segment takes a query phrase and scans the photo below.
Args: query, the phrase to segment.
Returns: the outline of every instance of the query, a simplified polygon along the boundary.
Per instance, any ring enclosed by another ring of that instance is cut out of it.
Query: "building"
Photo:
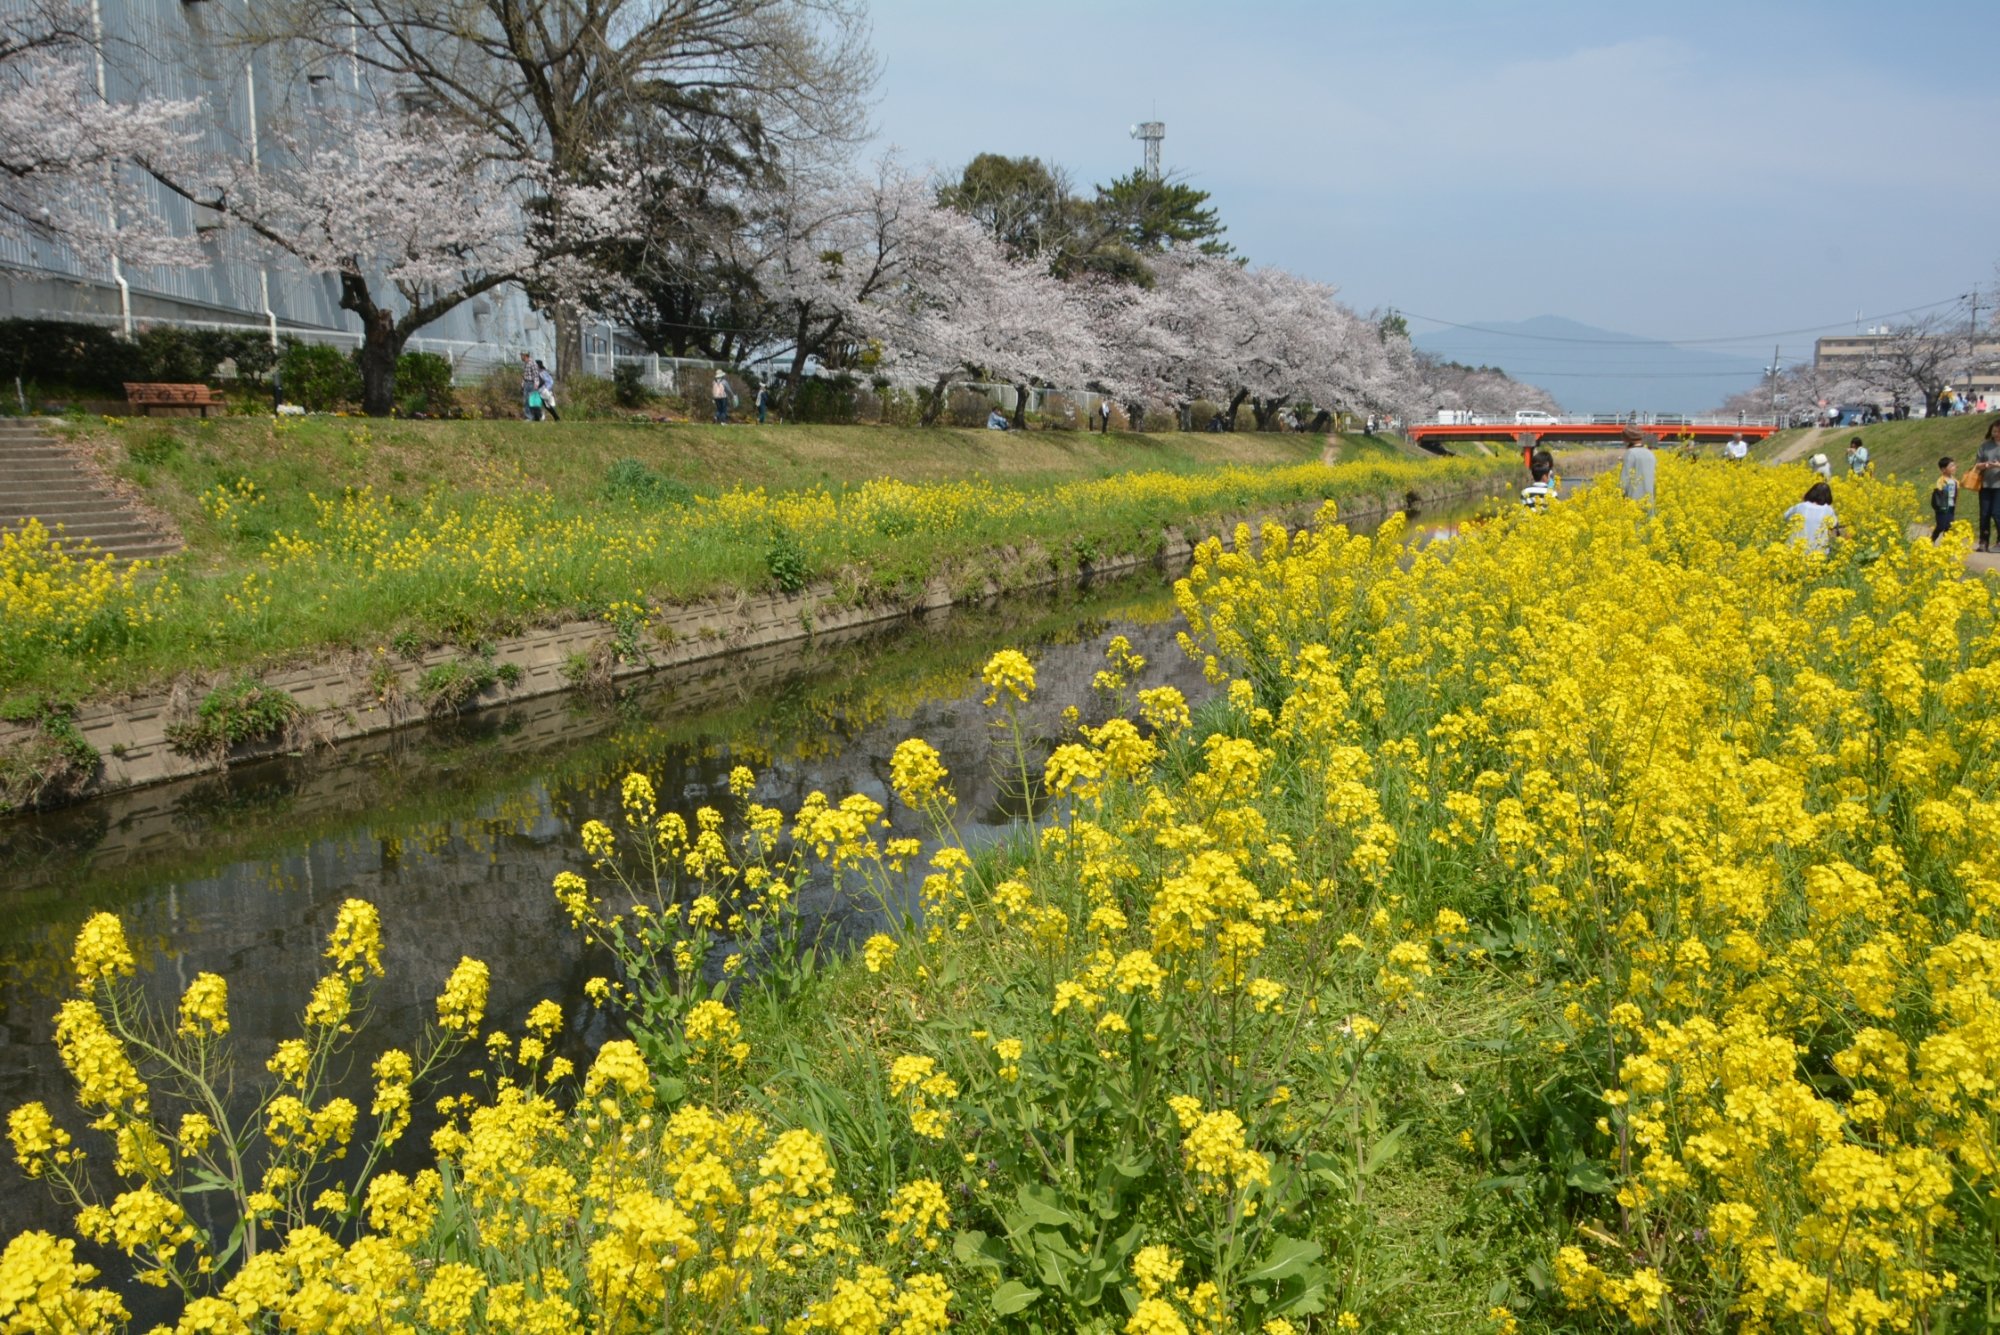
[[[1969,342],[1962,334],[1956,337],[1939,336],[1938,343],[1955,346],[1945,367],[1945,382],[1975,401],[1983,395],[1992,403],[2000,404],[2000,332],[1988,330]],[[1882,355],[1885,346],[1902,336],[1884,327],[1855,334],[1820,338],[1815,342],[1814,368],[1833,378],[1848,376],[1864,378],[1865,367]]]
[[[254,247],[239,235],[199,216],[196,207],[148,181],[157,210],[178,230],[201,239],[210,262],[206,268],[124,267],[109,257],[74,254],[64,247],[0,238],[0,318],[68,319],[111,325],[132,333],[156,322],[263,332],[275,342],[286,336],[352,348],[360,343],[360,322],[339,307],[339,282]],[[313,126],[314,113],[344,105],[362,94],[365,74],[358,60],[294,63],[272,53],[251,53],[224,40],[232,13],[240,15],[258,0],[95,0],[101,38],[96,77],[109,100],[133,100],[145,95],[202,101],[207,149],[270,164],[284,155],[283,126]],[[425,328],[409,347],[451,356],[463,379],[529,351],[553,363],[553,331],[517,290],[504,289],[466,303]]]

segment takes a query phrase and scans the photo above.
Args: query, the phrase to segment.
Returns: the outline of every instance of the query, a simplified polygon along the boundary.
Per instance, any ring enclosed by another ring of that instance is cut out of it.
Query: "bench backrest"
[[[212,396],[212,389],[205,384],[139,383],[125,382],[124,387],[128,400],[135,402],[200,402],[209,400]]]

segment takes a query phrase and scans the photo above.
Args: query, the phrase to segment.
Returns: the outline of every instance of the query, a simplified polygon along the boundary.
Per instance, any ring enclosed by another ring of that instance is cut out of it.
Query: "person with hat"
[[[1832,475],[1830,463],[1825,453],[1815,453],[1809,460],[1809,467],[1821,477],[1830,481]]]
[[[1627,426],[1622,433],[1625,449],[1619,473],[1621,491],[1629,499],[1642,502],[1650,512],[1654,509],[1656,473],[1656,461],[1643,435],[1636,427]]]

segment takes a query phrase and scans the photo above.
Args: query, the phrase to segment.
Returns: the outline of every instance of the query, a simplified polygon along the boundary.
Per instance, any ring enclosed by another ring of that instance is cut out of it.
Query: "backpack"
[[[1931,506],[1934,513],[1940,515],[1955,509],[1955,497],[1949,490],[1951,479],[1940,477],[1935,485],[1931,494]]]

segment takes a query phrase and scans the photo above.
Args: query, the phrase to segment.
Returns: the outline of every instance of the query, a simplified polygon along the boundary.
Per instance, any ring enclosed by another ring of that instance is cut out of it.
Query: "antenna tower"
[[[1165,136],[1165,124],[1158,121],[1149,121],[1132,126],[1131,137],[1144,142],[1144,172],[1148,179],[1158,181],[1161,177],[1161,144]]]

